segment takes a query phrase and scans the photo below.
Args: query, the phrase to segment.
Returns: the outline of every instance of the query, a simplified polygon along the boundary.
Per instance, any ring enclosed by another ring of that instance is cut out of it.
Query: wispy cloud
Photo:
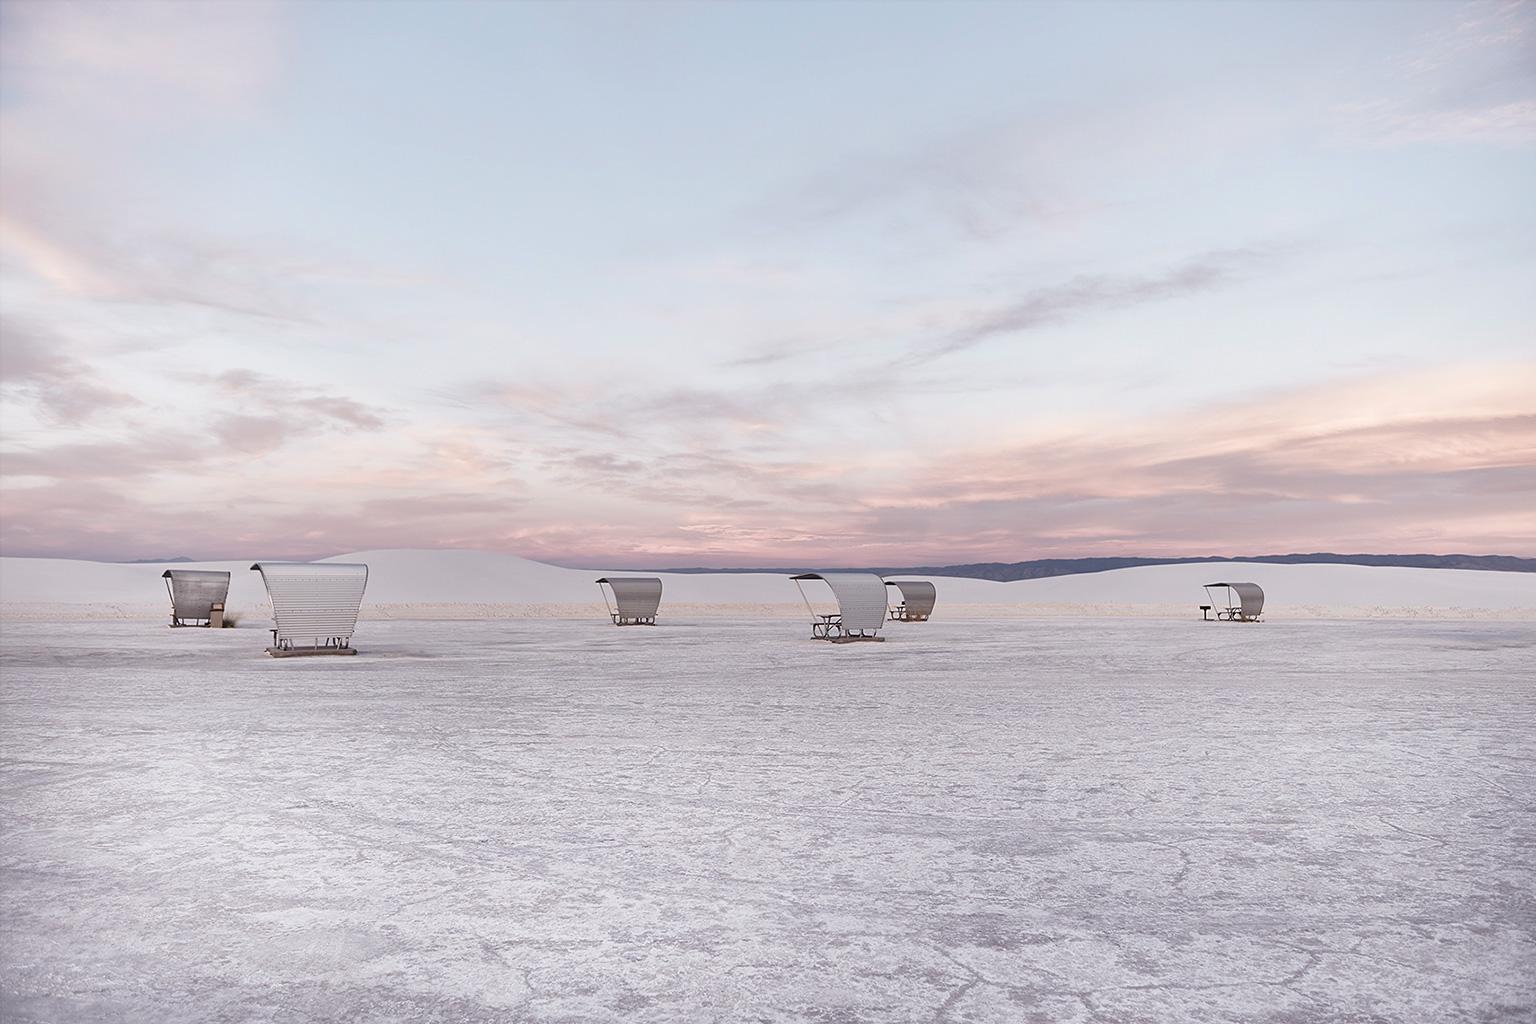
[[[321,389],[244,369],[236,369],[222,372],[207,378],[221,392],[249,407],[253,404],[276,410],[281,409],[286,419],[301,419],[305,416],[349,428],[376,430],[383,428],[387,421],[382,411],[349,397],[326,392]]]
[[[0,318],[0,387],[11,401],[33,401],[46,417],[59,424],[78,424],[94,418],[103,411],[141,405],[141,401],[128,393],[107,386],[93,368],[65,351],[65,343],[46,328],[10,317]]]
[[[51,444],[29,435],[7,436],[0,458],[7,474],[56,480],[102,480],[200,472],[274,454],[290,444],[323,435],[378,432],[389,425],[384,413],[356,400],[248,371],[230,371],[211,377],[194,377],[178,386],[168,381],[158,400],[175,426],[138,427],[130,423],[103,430],[93,439]],[[93,383],[67,380],[74,364],[63,356],[61,362],[22,348],[17,371],[22,397],[31,395],[45,410],[56,414],[75,413],[76,423],[112,405],[144,405],[108,392],[103,399]]]
[[[1390,101],[1369,101],[1342,106],[1336,111],[1340,122],[1339,137],[1352,145],[1392,146],[1420,143],[1445,144],[1472,143],[1511,146],[1525,146],[1536,143],[1536,99],[1523,99],[1479,107],[1443,110],[1407,108]]]
[[[952,529],[955,546],[989,559],[988,551],[1107,551],[1241,550],[1245,545],[1316,549],[1351,541],[1371,545],[1472,535],[1495,549],[1529,551],[1536,547],[1536,529],[1522,510],[1536,500],[1536,367],[1524,364],[1354,379],[1226,404],[1165,421],[1107,421],[1093,434],[1065,434],[992,449],[953,453],[868,498],[869,513],[847,527],[850,535],[920,536]]]
[[[1334,107],[1333,140],[1346,145],[1383,147],[1417,144],[1478,144],[1514,147],[1536,145],[1536,6],[1516,0],[1486,0],[1443,8],[1452,15],[1441,29],[1423,35],[1414,47],[1388,60],[1370,94]]]
[[[219,238],[196,231],[146,225],[124,218],[120,211],[96,210],[91,185],[61,186],[48,170],[29,178],[22,169],[0,174],[6,197],[0,212],[0,252],[14,270],[41,281],[61,295],[80,299],[218,312],[271,323],[318,324],[336,316],[317,295],[317,287],[350,284],[387,290],[422,284],[421,276],[389,270],[345,257],[293,249],[269,240]]]
[[[1101,312],[1132,308],[1215,290],[1241,281],[1275,258],[1273,252],[1257,249],[1232,249],[1208,252],[1162,272],[1140,276],[1081,275],[1062,284],[1033,289],[1019,299],[978,313],[971,322],[953,331],[926,352],[930,355],[943,355],[965,350],[994,337],[1028,331]]]
[[[141,479],[167,471],[184,472],[226,455],[217,448],[182,432],[165,432],[131,440],[93,441],[52,445],[37,449],[8,450],[0,454],[0,466],[11,477],[41,477],[50,480],[92,481]]]
[[[563,561],[873,564],[1029,557],[1042,554],[1216,552],[1394,546],[1467,548],[1518,553],[1536,551],[1529,509],[1536,500],[1536,366],[1526,363],[1359,377],[1150,418],[1101,417],[1093,430],[1049,429],[971,447],[910,451],[886,461],[867,449],[799,443],[771,456],[731,447],[671,451],[541,443],[500,463],[494,437],[462,440],[474,456],[450,468],[438,457],[446,440],[382,434],[396,467],[419,459],[420,472],[329,472],[335,450],[314,453],[307,438],[287,457],[221,454],[244,462],[240,482],[204,472],[209,456],[194,440],[164,436],[6,456],[5,473],[45,482],[6,490],[3,544],[9,553],[228,553],[232,535],[244,549],[315,555],[372,546],[484,546]],[[137,532],[103,535],[86,507],[123,508]],[[145,481],[180,473],[185,487],[149,489]],[[508,475],[513,465],[537,478],[527,486]],[[159,531],[161,520],[192,524],[179,531]]]
[[[917,147],[848,156],[765,201],[754,214],[769,222],[829,223],[900,207],[914,207],[972,238],[992,239],[1024,222],[1058,219],[1071,216],[1083,199],[1063,187],[1059,177],[1051,172],[1047,156],[1075,131],[1069,118],[1042,119],[1017,115],[951,129],[927,139]]]

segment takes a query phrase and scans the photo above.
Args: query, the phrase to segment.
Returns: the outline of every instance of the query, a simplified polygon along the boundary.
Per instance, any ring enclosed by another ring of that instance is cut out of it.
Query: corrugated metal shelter
[[[614,625],[655,625],[663,588],[661,579],[653,577],[606,577],[596,580]]]
[[[885,587],[896,587],[901,597],[901,602],[890,609],[890,617],[891,621],[914,622],[927,621],[930,617],[936,602],[936,587],[932,582],[908,580],[885,580]]]
[[[886,620],[887,602],[884,580],[872,573],[832,573],[808,573],[790,577],[796,584],[813,618],[813,638],[839,642],[866,641],[884,641],[877,633]],[[803,582],[819,580],[829,587],[838,605],[838,612],[830,614],[818,613],[805,593]]]
[[[260,572],[272,603],[274,620],[273,643],[267,653],[277,656],[304,654],[356,654],[350,643],[355,627],[368,577],[368,568],[365,564],[264,562],[252,565],[252,570]]]
[[[215,604],[221,613],[227,598],[231,577],[228,571],[169,569],[162,574],[172,604],[171,621],[172,627],[193,626],[209,626],[213,620]]]
[[[1205,585],[1204,589],[1216,610],[1217,620],[1252,622],[1260,621],[1265,599],[1264,593],[1260,585],[1250,582],[1218,582]],[[1226,601],[1225,606],[1218,604],[1211,591],[1216,588],[1224,588]],[[1233,603],[1234,594],[1238,603]]]

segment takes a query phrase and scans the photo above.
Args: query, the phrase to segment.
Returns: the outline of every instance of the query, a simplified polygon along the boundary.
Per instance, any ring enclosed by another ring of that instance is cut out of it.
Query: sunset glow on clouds
[[[6,554],[117,558],[317,556],[380,547],[472,547],[591,564],[909,564],[1099,554],[1231,554],[1321,550],[1536,553],[1536,9],[1529,5],[699,5],[7,3],[1,5],[0,182],[0,544]]]

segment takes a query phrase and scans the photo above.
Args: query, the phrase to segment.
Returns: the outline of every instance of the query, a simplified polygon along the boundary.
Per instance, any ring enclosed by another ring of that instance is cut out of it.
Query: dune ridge
[[[939,588],[938,615],[981,618],[1039,616],[1184,617],[1206,601],[1201,585],[1216,579],[1251,580],[1266,588],[1268,616],[1302,618],[1473,618],[1536,619],[1536,574],[1452,569],[1230,562],[1145,566],[1078,575],[1002,582],[969,578],[927,577]],[[360,551],[324,560],[366,562],[371,569],[362,617],[376,619],[581,618],[605,613],[594,580],[606,571],[562,568],[505,554],[463,550],[404,549]],[[231,571],[230,612],[243,615],[243,626],[265,621],[270,612],[258,573],[249,572],[250,562],[133,564],[0,557],[0,618],[162,618],[168,605],[160,575],[166,567]],[[783,573],[660,574],[666,589],[664,612],[679,617],[792,617],[805,613],[798,592]]]

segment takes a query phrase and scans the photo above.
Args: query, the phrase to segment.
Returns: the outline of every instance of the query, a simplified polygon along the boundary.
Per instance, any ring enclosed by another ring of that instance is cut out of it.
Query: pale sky
[[[1536,553],[1536,5],[1515,3],[1015,4],[6,3],[0,4],[1,548],[5,554],[112,558],[317,556],[378,547],[471,547],[577,565],[910,564],[1104,554],[1248,554],[1315,551]]]

